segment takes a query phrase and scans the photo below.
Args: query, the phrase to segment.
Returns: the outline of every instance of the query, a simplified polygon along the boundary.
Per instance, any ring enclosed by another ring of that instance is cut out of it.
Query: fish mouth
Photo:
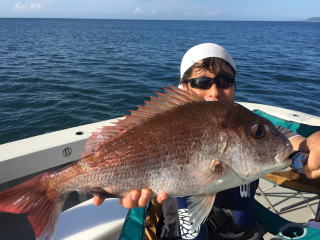
[[[274,158],[278,164],[285,166],[284,167],[284,168],[288,167],[291,163],[291,159],[289,157],[290,154],[292,153],[293,149],[291,144],[287,144],[286,147],[285,147],[277,153],[276,154]]]

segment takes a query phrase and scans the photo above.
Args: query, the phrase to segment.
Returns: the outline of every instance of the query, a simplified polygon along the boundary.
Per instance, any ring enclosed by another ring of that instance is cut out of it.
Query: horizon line
[[[223,19],[225,20],[219,19],[169,19],[144,19],[124,18],[88,18],[78,17],[80,18],[74,17],[1,17],[0,15],[0,19],[55,19],[76,20],[119,20],[140,21],[227,21],[232,22],[230,21],[237,22],[307,22],[310,18],[302,20],[241,20]]]

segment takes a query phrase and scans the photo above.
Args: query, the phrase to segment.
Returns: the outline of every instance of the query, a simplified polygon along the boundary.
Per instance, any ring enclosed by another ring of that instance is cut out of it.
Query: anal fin
[[[188,203],[189,203],[188,207],[190,215],[190,219],[192,223],[192,227],[191,229],[192,233],[194,231],[205,221],[209,214],[211,210],[215,200],[215,195],[200,195],[196,196],[192,196],[188,198]]]

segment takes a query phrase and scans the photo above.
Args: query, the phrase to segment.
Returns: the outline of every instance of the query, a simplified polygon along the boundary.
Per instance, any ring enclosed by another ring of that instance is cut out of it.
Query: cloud
[[[215,17],[221,15],[221,12],[216,9],[217,8],[211,5],[201,4],[195,4],[191,6],[187,6],[183,8],[180,9],[182,9],[181,13],[186,16],[189,17],[193,17],[196,19],[204,19],[212,17]]]
[[[140,7],[136,7],[134,11],[134,14],[142,14],[143,12],[143,11]]]
[[[17,11],[39,11],[41,10],[43,6],[39,3],[36,3],[24,4],[20,2],[17,2],[14,7],[14,10]]]

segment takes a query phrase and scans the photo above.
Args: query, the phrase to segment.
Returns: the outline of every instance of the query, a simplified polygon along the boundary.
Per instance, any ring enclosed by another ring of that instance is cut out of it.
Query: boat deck
[[[320,196],[315,194],[307,193],[299,193],[293,190],[282,187],[274,184],[264,179],[260,179],[259,187],[264,193],[268,200],[267,201],[258,188],[257,193],[256,200],[273,212],[276,210],[280,216],[290,221],[298,223],[304,223],[314,218],[316,213],[319,202]],[[271,240],[280,239],[269,233],[264,236],[265,240]],[[282,210],[282,209],[292,205],[298,205],[286,210]],[[301,203],[302,201],[311,199],[315,199],[307,203]],[[274,210],[270,207],[269,200],[274,208]]]

